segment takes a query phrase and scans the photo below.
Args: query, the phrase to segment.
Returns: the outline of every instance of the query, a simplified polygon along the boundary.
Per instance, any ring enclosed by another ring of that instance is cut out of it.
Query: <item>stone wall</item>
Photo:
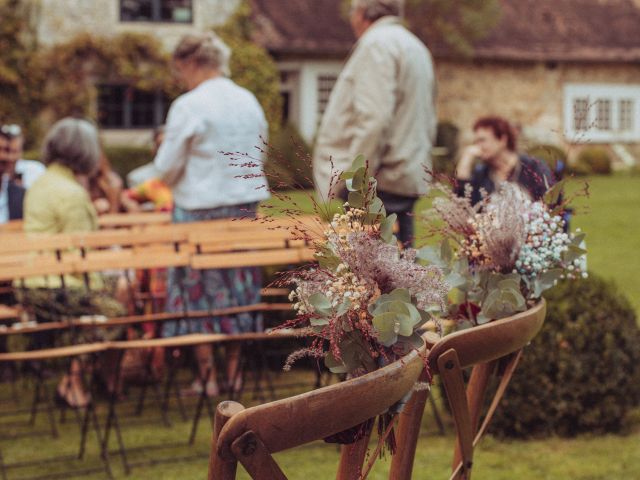
[[[194,22],[190,24],[181,24],[146,22],[120,22],[120,0],[39,0],[37,18],[39,40],[45,44],[53,44],[65,41],[81,32],[89,32],[93,34],[106,36],[128,31],[143,32],[155,35],[161,40],[168,50],[172,50],[181,36],[194,30],[204,30],[212,26],[222,24],[236,8],[240,0],[193,0],[193,16]]]
[[[445,60],[436,60],[438,84],[438,113],[441,120],[451,121],[460,128],[462,141],[469,141],[473,121],[482,115],[495,114],[504,116],[520,127],[525,140],[534,143],[550,143],[567,147],[569,142],[563,136],[563,86],[568,83],[600,83],[640,85],[640,65],[604,64],[548,64],[514,63],[479,61],[458,62]]]

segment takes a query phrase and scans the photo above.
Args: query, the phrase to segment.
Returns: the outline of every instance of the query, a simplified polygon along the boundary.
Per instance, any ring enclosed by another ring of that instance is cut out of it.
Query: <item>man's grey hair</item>
[[[363,15],[366,20],[375,21],[384,16],[402,16],[404,12],[404,0],[352,0],[352,8],[356,9],[360,9],[363,11]]]
[[[42,159],[45,164],[58,163],[67,167],[77,174],[89,175],[95,172],[99,164],[101,152],[97,130],[95,126],[86,120],[66,117],[54,124],[47,134],[44,141]]]
[[[190,34],[184,36],[176,47],[173,53],[173,59],[176,61],[194,62],[199,66],[215,68],[228,77],[230,73],[229,66],[229,62],[231,55],[231,50],[222,39],[212,32],[201,34]]]

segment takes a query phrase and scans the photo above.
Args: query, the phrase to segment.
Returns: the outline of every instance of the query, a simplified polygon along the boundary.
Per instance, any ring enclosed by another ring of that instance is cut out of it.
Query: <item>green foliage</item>
[[[104,152],[114,171],[124,179],[129,172],[138,167],[153,161],[153,155],[150,148],[138,147],[112,146],[103,147]]]
[[[572,168],[574,173],[586,175],[590,174],[607,175],[612,173],[612,161],[610,153],[606,148],[600,147],[586,147],[580,151]]]
[[[110,38],[95,36],[89,33],[81,33],[67,42],[52,47],[42,52],[35,60],[34,73],[45,86],[44,99],[51,116],[55,119],[70,115],[80,115],[96,119],[98,114],[95,109],[98,91],[96,81],[108,84],[124,84],[142,91],[163,91],[169,98],[177,96],[178,86],[170,71],[169,56],[164,50],[160,42],[154,36],[137,33],[123,33]]]
[[[473,43],[487,35],[500,21],[501,6],[499,0],[408,0],[407,5],[407,12],[406,17],[412,30],[417,32],[430,43],[443,43],[450,47],[453,53],[469,56],[473,53]]]
[[[453,176],[455,171],[455,163],[458,150],[458,144],[459,128],[451,122],[445,121],[438,123],[435,145],[438,148],[433,156],[433,171],[437,174],[443,174],[449,176]]]
[[[225,41],[232,50],[232,54],[230,62],[231,77],[236,83],[252,92],[260,103],[265,113],[270,129],[270,136],[274,137],[280,128],[282,120],[282,99],[280,93],[280,80],[277,65],[266,49],[253,42],[251,36],[252,32],[251,7],[248,1],[243,1],[235,12],[223,26],[215,31]]]
[[[270,137],[267,159],[265,165],[265,171],[271,188],[275,190],[308,189],[313,188],[311,149],[292,124],[287,124]]]
[[[588,279],[561,283],[546,295],[548,303],[547,318],[542,330],[525,351],[521,362],[492,423],[492,430],[501,435],[522,437],[555,434],[565,436],[572,436],[582,432],[618,432],[624,427],[626,413],[640,402],[640,332],[633,309],[613,284],[593,276]]]
[[[0,0],[0,93],[0,123],[16,123],[21,125],[26,131],[25,139],[28,146],[32,145],[34,139],[40,133],[36,115],[41,106],[40,89],[36,88],[32,71],[31,60],[36,51],[36,38],[34,26],[32,22],[33,5],[23,0]]]
[[[553,173],[555,172],[557,167],[557,163],[561,162],[566,165],[567,161],[567,153],[562,148],[555,145],[543,144],[537,144],[539,145],[534,145],[529,148],[526,153],[530,156],[545,161]]]

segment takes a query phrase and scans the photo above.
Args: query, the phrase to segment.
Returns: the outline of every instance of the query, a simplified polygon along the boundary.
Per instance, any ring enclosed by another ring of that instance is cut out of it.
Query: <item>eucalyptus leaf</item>
[[[349,206],[353,207],[354,208],[362,208],[364,205],[364,199],[363,195],[359,192],[355,191],[349,192],[348,199]]]
[[[380,233],[381,239],[386,243],[391,244],[395,243],[393,241],[394,238],[393,231],[397,218],[397,214],[394,213],[390,215],[383,220],[380,225]]]
[[[400,327],[400,323],[398,320],[398,313],[388,312],[386,313],[382,313],[374,316],[372,322],[378,334],[378,339],[381,344],[388,347],[394,344],[397,340]]]
[[[561,278],[563,271],[560,269],[554,269],[543,273],[539,275],[535,278],[533,283],[534,289],[533,293],[536,298],[539,298],[543,292],[554,286],[557,280]]]
[[[448,263],[441,258],[441,249],[437,249],[432,246],[423,247],[417,251],[417,258],[425,261],[430,264],[443,268],[447,267]]]
[[[331,372],[339,374],[348,372],[347,366],[343,362],[336,359],[331,351],[330,351],[325,354],[324,361],[325,365]]]
[[[559,201],[560,196],[563,190],[566,180],[561,180],[553,185],[544,195],[544,202],[548,205],[556,205]]]
[[[325,326],[329,324],[329,320],[325,317],[311,317],[309,320],[311,326],[318,327],[320,327]]]
[[[352,179],[352,187],[354,191],[361,191],[366,187],[365,176],[366,172],[364,168],[359,168],[355,173]]]
[[[328,315],[331,314],[332,309],[332,305],[329,299],[322,293],[315,293],[310,296],[308,301],[313,308],[316,313]]]

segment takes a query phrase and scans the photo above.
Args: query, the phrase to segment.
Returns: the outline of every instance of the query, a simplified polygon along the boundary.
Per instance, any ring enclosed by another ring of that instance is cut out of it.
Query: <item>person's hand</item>
[[[472,175],[472,171],[475,159],[479,157],[481,154],[480,148],[476,145],[473,144],[466,147],[463,151],[456,168],[456,177],[460,180],[469,180]]]

